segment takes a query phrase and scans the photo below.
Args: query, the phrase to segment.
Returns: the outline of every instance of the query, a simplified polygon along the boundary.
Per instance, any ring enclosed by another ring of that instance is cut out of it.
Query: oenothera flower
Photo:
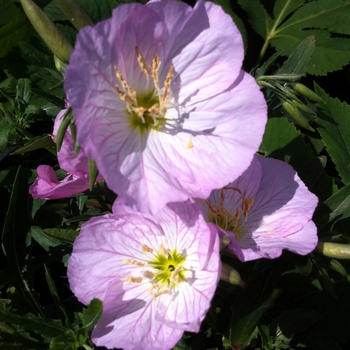
[[[215,226],[206,223],[197,204],[184,202],[169,205],[154,216],[134,211],[122,205],[114,204],[114,214],[93,218],[82,226],[81,231],[74,244],[72,254],[68,264],[68,276],[71,289],[82,303],[87,304],[95,297],[103,301],[103,314],[92,334],[92,340],[97,345],[110,348],[164,350],[172,348],[181,337],[184,331],[198,332],[202,321],[210,305],[220,274],[219,241]]]
[[[88,159],[81,149],[75,157],[74,152],[75,145],[69,128],[68,128],[63,139],[62,146],[57,155],[60,167],[64,170],[69,173],[63,180],[59,181],[55,172],[49,165],[40,165],[37,169],[38,176],[34,183],[31,186],[29,191],[34,198],[39,199],[56,199],[68,197],[75,195],[88,189],[89,187],[89,180]],[[57,115],[54,126],[53,137],[54,140],[63,117],[67,110],[65,108]]]
[[[281,255],[283,248],[298,254],[304,255],[312,251],[317,243],[317,230],[315,225],[311,220],[313,213],[318,202],[317,197],[309,191],[290,165],[282,161],[255,156],[251,165],[239,178],[222,189],[213,191],[207,201],[201,201],[207,220],[217,224],[220,235],[226,235],[231,239],[231,243],[226,249],[237,256],[240,260],[245,261],[261,258],[275,258]]]
[[[76,45],[65,74],[65,91],[74,110],[78,141],[88,157],[94,159],[108,186],[126,199],[127,204],[145,212],[157,212],[169,202],[183,201],[191,197],[207,198],[212,189],[221,187],[237,178],[249,165],[260,144],[266,121],[266,103],[254,79],[241,70],[244,51],[240,33],[230,17],[218,6],[208,2],[198,1],[194,8],[175,0],[142,4],[124,4],[114,10],[112,18],[99,23],[94,27],[85,27],[79,32]]]

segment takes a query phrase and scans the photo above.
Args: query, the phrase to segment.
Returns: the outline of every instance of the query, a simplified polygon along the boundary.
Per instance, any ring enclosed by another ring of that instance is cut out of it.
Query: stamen
[[[161,244],[160,247],[159,252],[160,250],[160,253],[166,257],[167,259],[169,255],[169,254],[167,250],[165,248],[163,244]]]
[[[187,148],[185,149],[189,149],[193,147],[194,147],[192,140],[192,135],[190,135],[190,137],[188,141],[187,140],[185,147]]]
[[[126,93],[130,98],[132,101],[132,103],[136,103],[136,93],[126,81],[118,67],[114,66],[114,68],[116,72],[116,76],[123,88]]]
[[[121,281],[129,282],[134,283],[140,283],[142,282],[142,278],[141,277],[137,277],[127,276],[125,278],[121,278]]]
[[[145,266],[145,263],[135,260],[127,259],[123,259],[123,262],[130,265],[143,266]]]
[[[182,268],[181,264],[180,266],[179,264],[171,273],[170,278],[169,276],[169,281],[173,283],[178,283],[179,281],[179,277],[178,273]]]
[[[152,74],[149,69],[148,66],[148,65],[145,59],[140,52],[138,48],[139,47],[135,47],[135,48],[137,59],[138,62],[142,72],[146,75],[147,79],[151,76],[152,76]]]
[[[160,97],[160,93],[159,78],[159,70],[161,63],[161,62],[158,55],[156,53],[152,61],[152,76],[154,83],[155,88],[157,91],[159,97]]]
[[[151,281],[154,277],[156,275],[150,271],[146,271],[143,273],[144,277],[149,278]]]
[[[142,252],[146,252],[153,253],[153,249],[144,244],[142,244],[141,247]]]
[[[165,102],[167,100],[168,94],[168,90],[171,84],[171,79],[173,78],[174,74],[174,68],[175,67],[171,66],[167,74],[164,84],[164,88],[163,95],[161,101],[161,102]]]

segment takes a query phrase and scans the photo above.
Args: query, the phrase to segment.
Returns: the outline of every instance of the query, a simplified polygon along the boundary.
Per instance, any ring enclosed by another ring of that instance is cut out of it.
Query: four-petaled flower
[[[289,164],[278,160],[255,156],[251,165],[238,179],[220,190],[214,190],[207,201],[199,200],[202,205],[207,220],[216,224],[220,234],[228,236],[232,243],[225,250],[237,256],[241,261],[245,261],[262,258],[276,258],[281,255],[283,248],[298,254],[304,255],[312,251],[317,243],[317,228],[311,219],[318,202],[317,197],[308,190],[295,171]]]
[[[202,321],[209,307],[220,276],[219,240],[215,226],[205,222],[198,204],[185,202],[170,204],[154,216],[137,212],[119,203],[119,198],[114,205],[114,214],[93,218],[83,225],[80,233],[74,244],[72,253],[68,266],[68,276],[71,289],[82,303],[87,304],[94,298],[102,299],[104,308],[103,314],[92,334],[92,339],[95,344],[110,348],[163,350],[172,348],[181,337],[184,331],[198,332]]]
[[[94,27],[85,27],[80,31],[65,74],[65,90],[74,111],[78,141],[87,156],[94,159],[101,174],[110,188],[125,198],[126,204],[144,212],[156,213],[169,202],[183,201],[192,197],[207,198],[212,189],[221,187],[237,178],[249,165],[261,142],[267,118],[266,102],[255,81],[250,75],[241,70],[244,51],[240,33],[230,17],[220,7],[209,2],[198,1],[194,8],[176,1],[165,1],[142,4],[124,4],[114,10],[112,18],[99,23]]]

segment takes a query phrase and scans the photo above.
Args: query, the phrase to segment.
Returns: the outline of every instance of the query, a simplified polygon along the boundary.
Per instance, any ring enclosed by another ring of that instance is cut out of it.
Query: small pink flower
[[[166,207],[155,216],[142,214],[120,204],[118,200],[113,209],[114,214],[93,218],[83,225],[73,247],[73,252],[68,264],[68,276],[71,289],[82,303],[87,304],[95,297],[103,301],[103,314],[92,334],[92,340],[96,345],[110,348],[162,350],[171,349],[181,337],[184,331],[198,332],[202,321],[209,307],[220,276],[219,239],[215,226],[205,222],[198,205],[194,203],[175,203]]]
[[[209,2],[198,1],[194,8],[177,1],[156,1],[143,5],[134,3],[122,5],[115,9],[112,18],[99,23],[94,27],[85,27],[80,31],[65,74],[65,90],[74,111],[79,143],[88,157],[94,159],[109,188],[126,198],[126,204],[144,212],[157,212],[169,202],[183,201],[192,197],[207,198],[212,189],[221,187],[237,178],[249,165],[261,142],[267,118],[266,102],[255,81],[250,75],[241,70],[244,51],[240,33],[230,17],[220,7]]]
[[[214,190],[207,201],[200,200],[207,220],[216,224],[221,235],[227,235],[232,243],[225,249],[235,255],[242,261],[252,260],[262,258],[275,258],[281,255],[283,248],[298,254],[304,255],[311,252],[317,244],[317,228],[311,219],[318,202],[317,197],[309,191],[300,179],[294,169],[288,164],[278,160],[255,156],[251,165],[238,179],[220,190]]]
[[[30,187],[29,191],[33,198],[50,200],[64,198],[72,196],[82,192],[89,188],[89,180],[88,159],[81,149],[75,157],[74,152],[74,143],[69,127],[65,134],[61,149],[60,150],[57,155],[60,167],[68,173],[68,176],[61,181],[58,180],[55,172],[49,165],[40,165],[37,169],[38,176],[34,183]],[[67,110],[63,109],[57,116],[55,120],[53,135],[54,140],[62,120],[63,116]]]

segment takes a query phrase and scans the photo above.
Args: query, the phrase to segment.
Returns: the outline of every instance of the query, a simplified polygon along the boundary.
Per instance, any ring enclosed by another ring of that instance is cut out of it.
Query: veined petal
[[[89,180],[88,176],[81,177],[73,175],[69,175],[61,181],[58,181],[55,171],[49,166],[45,165],[40,165],[37,169],[38,177],[30,187],[29,192],[33,197],[33,198],[40,199],[50,200],[64,198],[76,195],[77,194],[83,192],[89,188]]]

